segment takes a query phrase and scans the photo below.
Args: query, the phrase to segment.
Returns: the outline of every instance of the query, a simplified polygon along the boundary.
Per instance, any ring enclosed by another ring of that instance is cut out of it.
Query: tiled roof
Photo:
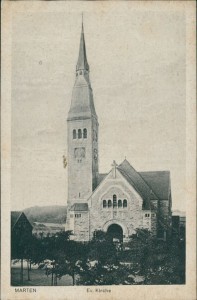
[[[144,208],[148,208],[150,204],[150,200],[167,200],[169,199],[170,189],[170,172],[168,171],[160,171],[142,172],[138,172],[131,166],[129,162],[125,159],[118,167],[118,169],[121,173],[126,179],[140,194],[145,201],[144,205],[143,203]]]
[[[106,177],[108,173],[104,173],[102,174],[98,174],[97,179],[97,187],[101,182],[105,177]]]
[[[131,166],[129,162],[125,159],[117,168],[122,175],[133,187],[141,196],[143,200],[143,209],[150,209],[151,204],[151,200],[168,200],[170,193],[170,171],[160,171],[142,172],[138,172]],[[97,187],[104,179],[108,173],[103,174],[98,174],[97,181]]]
[[[161,201],[162,200],[167,200],[169,199],[170,185],[170,172],[168,171],[155,171],[151,172],[139,172],[139,173],[141,176],[155,193]]]
[[[88,211],[88,204],[86,203],[76,203],[72,205],[70,210],[75,211]]]
[[[118,167],[118,169],[121,173],[126,179],[139,193],[143,199],[144,200],[143,204],[143,208],[145,209],[149,209],[150,207],[150,200],[157,199],[158,199],[157,195],[154,192],[149,186],[139,173],[131,166],[129,162],[125,159]]]

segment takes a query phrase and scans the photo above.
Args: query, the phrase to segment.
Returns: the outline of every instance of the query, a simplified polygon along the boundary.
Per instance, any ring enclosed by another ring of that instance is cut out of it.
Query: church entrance
[[[122,243],[123,241],[123,231],[121,226],[117,224],[113,224],[109,226],[107,232],[107,233],[114,243],[115,242]]]

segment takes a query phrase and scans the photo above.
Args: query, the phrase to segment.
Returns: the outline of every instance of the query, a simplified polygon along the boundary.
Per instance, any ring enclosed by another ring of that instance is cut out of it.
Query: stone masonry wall
[[[70,207],[73,204],[82,200],[82,202],[86,201],[88,197],[92,194],[92,161],[93,157],[92,148],[92,122],[91,118],[86,120],[82,120],[70,121],[68,123],[68,146],[69,144],[68,153],[68,204]],[[85,127],[87,130],[87,138],[73,139],[73,130],[81,129],[82,131]]]
[[[127,184],[120,174],[117,172],[116,178],[113,178],[112,174],[110,173],[102,185],[102,188],[100,188],[94,193],[89,202],[90,208],[90,237],[92,237],[95,230],[102,230],[107,229],[108,226],[114,223],[119,224],[123,229],[123,234],[126,237],[134,233],[136,228],[142,227],[143,220],[142,211],[142,199],[129,184]],[[103,208],[103,200],[107,200],[111,199],[113,203],[113,194],[117,195],[117,202],[120,198],[121,200],[126,199],[127,201],[127,207],[123,208],[114,207],[108,208]]]
[[[74,239],[78,241],[88,241],[89,239],[89,212],[79,211],[74,211],[73,213],[74,225],[73,227]]]

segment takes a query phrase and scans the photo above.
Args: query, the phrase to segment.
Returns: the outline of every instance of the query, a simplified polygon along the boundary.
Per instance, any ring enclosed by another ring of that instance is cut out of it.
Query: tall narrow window
[[[85,127],[83,130],[83,137],[84,139],[87,138],[87,129]]]
[[[127,200],[125,198],[123,201],[123,208],[127,207]]]
[[[121,208],[122,206],[122,200],[119,199],[118,202],[118,208]]]
[[[108,207],[112,207],[112,201],[110,200],[108,200]]]
[[[78,129],[78,138],[81,139],[82,137],[82,133],[81,129]]]
[[[74,128],[73,133],[73,139],[76,139],[76,130]]]
[[[117,196],[115,195],[113,195],[113,207],[117,207]]]
[[[81,218],[81,214],[75,214],[75,218]]]
[[[107,206],[107,201],[105,200],[103,200],[103,208],[106,208]]]

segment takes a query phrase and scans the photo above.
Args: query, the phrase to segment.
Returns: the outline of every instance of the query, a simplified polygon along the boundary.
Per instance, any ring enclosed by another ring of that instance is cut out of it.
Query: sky
[[[12,210],[18,210],[37,205],[67,205],[67,169],[63,168],[63,155],[67,156],[67,118],[75,77],[75,69],[78,56],[81,27],[81,14],[83,10],[87,58],[90,68],[90,77],[93,90],[95,106],[99,122],[99,169],[101,173],[109,172],[113,160],[120,163],[126,158],[137,171],[171,170],[172,208],[185,211],[185,127],[186,88],[185,67],[185,16],[183,11],[151,9],[144,6],[138,9],[130,2],[105,3],[85,1],[77,6],[78,2],[60,2],[58,9],[54,9],[51,5],[36,11],[16,12],[12,18],[12,119],[11,204]]]

